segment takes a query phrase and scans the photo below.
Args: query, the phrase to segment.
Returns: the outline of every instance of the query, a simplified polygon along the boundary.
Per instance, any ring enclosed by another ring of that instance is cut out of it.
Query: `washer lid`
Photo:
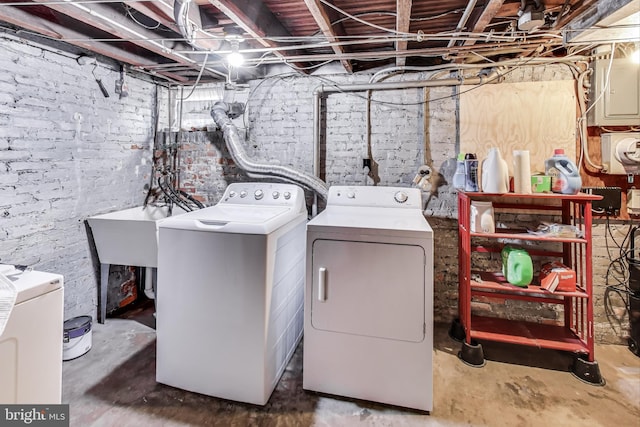
[[[9,280],[17,292],[15,305],[17,304],[42,295],[55,290],[61,288],[63,284],[63,276],[58,274],[36,271],[29,271],[21,272],[19,269],[12,272],[6,272],[0,279],[1,280]]]
[[[168,228],[201,231],[234,233],[257,234],[267,234],[295,219],[306,215],[297,212],[290,207],[280,206],[236,205],[229,204],[223,205],[219,204],[213,206],[162,220],[158,224],[159,228]]]

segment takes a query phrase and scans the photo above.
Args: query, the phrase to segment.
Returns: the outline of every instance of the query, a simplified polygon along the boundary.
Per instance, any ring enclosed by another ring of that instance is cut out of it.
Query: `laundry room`
[[[434,1],[384,0],[367,3],[331,0],[251,1],[160,0],[138,1],[0,2],[0,425],[134,426],[323,425],[635,425],[640,417],[640,8],[639,0]]]

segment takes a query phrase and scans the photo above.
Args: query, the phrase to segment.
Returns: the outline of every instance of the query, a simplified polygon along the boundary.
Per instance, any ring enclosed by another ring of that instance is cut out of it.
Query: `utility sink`
[[[109,269],[110,264],[147,267],[145,293],[152,292],[151,287],[152,268],[157,268],[158,241],[157,236],[157,222],[169,216],[169,209],[165,206],[161,207],[149,206],[144,207],[139,206],[132,208],[90,217],[87,220],[92,232],[101,267],[101,276],[99,293],[100,299],[99,321],[103,324],[106,316],[106,299]],[[186,212],[180,208],[173,206],[172,217]],[[147,295],[152,298],[152,293]]]
[[[91,228],[100,263],[157,268],[157,221],[166,218],[168,214],[168,207],[146,206],[148,207],[137,207],[91,217],[87,219]],[[173,215],[186,212],[174,205]]]

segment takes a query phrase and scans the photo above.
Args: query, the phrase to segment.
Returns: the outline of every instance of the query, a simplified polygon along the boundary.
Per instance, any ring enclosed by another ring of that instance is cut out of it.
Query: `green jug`
[[[502,261],[502,272],[507,281],[511,284],[521,287],[526,287],[532,282],[533,276],[533,264],[530,256],[526,250],[511,247],[507,245],[503,249],[501,253]]]

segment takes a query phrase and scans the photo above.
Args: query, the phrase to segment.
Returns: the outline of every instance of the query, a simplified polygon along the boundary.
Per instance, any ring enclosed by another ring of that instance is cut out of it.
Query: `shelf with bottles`
[[[485,364],[482,346],[477,340],[489,340],[572,352],[576,355],[573,371],[578,376],[589,383],[598,384],[603,382],[594,354],[592,287],[591,203],[601,197],[585,194],[519,194],[515,193],[497,194],[477,192],[458,192],[459,236],[459,318],[452,323],[450,336],[463,342],[460,358],[467,363],[478,367]],[[543,258],[553,259],[575,273],[575,291],[551,291],[542,288],[540,278],[537,274],[527,287],[517,286],[507,282],[502,272],[495,272],[490,263],[482,264],[482,255],[500,252],[507,245],[525,246],[528,255],[541,258],[535,263],[539,266],[545,262]],[[563,324],[550,324],[548,319],[528,321],[482,316],[472,312],[471,302],[480,297],[486,297],[552,304],[562,307]],[[472,201],[491,202],[492,213],[501,218],[493,232],[471,231]],[[548,234],[533,232],[525,227],[520,219],[523,214],[533,221],[548,217],[554,220],[560,232]]]

